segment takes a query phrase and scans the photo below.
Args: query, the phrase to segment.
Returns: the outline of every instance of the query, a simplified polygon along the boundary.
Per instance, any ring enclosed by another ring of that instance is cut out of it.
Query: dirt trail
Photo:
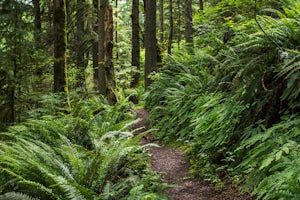
[[[177,185],[177,187],[168,188],[166,192],[168,196],[176,200],[251,200],[248,196],[243,195],[239,195],[236,189],[229,185],[222,191],[216,192],[210,184],[200,179],[189,178],[189,161],[187,157],[182,150],[178,148],[174,148],[166,147],[160,146],[162,147],[149,147],[148,149],[151,155],[151,161],[152,167],[155,172],[160,173],[167,183]],[[149,113],[142,109],[137,111],[137,117],[142,120],[133,127],[134,128],[143,127],[148,128],[149,118]],[[146,137],[141,140],[141,144],[145,144],[150,143],[152,139],[151,135]],[[140,132],[144,130],[138,131]]]

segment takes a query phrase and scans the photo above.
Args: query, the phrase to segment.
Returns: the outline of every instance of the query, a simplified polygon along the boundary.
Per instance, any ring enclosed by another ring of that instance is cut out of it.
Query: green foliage
[[[146,108],[151,109],[151,115],[156,117],[152,123],[161,128],[164,134],[162,140],[173,140],[180,136],[184,136],[189,134],[189,130],[181,129],[184,127],[188,127],[191,119],[190,112],[193,108],[193,103],[202,89],[201,87],[208,82],[210,75],[204,68],[201,74],[196,74],[197,65],[204,60],[206,55],[200,52],[198,56],[199,60],[194,60],[186,54],[180,55],[185,57],[187,62],[189,62],[195,68],[189,68],[177,61],[171,58],[168,60],[168,64],[163,68],[161,74],[160,72],[154,75],[155,82],[151,85],[150,93],[147,97],[146,102]],[[214,62],[211,58],[208,58],[207,60]],[[155,91],[161,91],[159,92],[153,92]]]
[[[132,119],[132,114],[120,112],[129,104],[125,100],[119,102],[114,106],[109,106],[101,97],[82,102],[74,109],[74,113],[58,117],[52,116],[44,116],[40,119],[32,119],[22,125],[10,127],[7,132],[0,134],[0,170],[2,175],[0,179],[0,198],[31,199],[124,199],[150,195],[156,196],[159,186],[159,177],[153,175],[149,168],[148,157],[138,143],[140,136],[134,138],[129,130],[130,124],[128,119]]]
[[[205,94],[199,97],[193,102],[194,106],[192,115],[191,126],[194,127],[191,135],[193,140],[188,142],[190,147],[193,151],[197,150],[199,157],[205,152],[208,152],[212,157],[216,156],[217,152],[221,154],[221,158],[213,158],[212,162],[220,163],[223,160],[214,160],[217,159],[221,159],[226,157],[226,152],[234,148],[233,144],[238,137],[239,132],[236,129],[239,123],[241,118],[242,112],[245,108],[241,103],[231,98],[224,99],[223,95],[219,94]]]
[[[11,125],[15,122],[23,122],[29,117],[27,112],[40,106],[39,102],[44,94],[51,91],[52,71],[51,69],[53,65],[52,51],[47,44],[48,40],[52,41],[52,37],[48,36],[44,38],[45,34],[43,31],[38,32],[34,26],[33,6],[31,2],[27,1],[9,1],[5,0],[0,2],[0,46],[1,50],[0,57],[0,72],[1,76],[0,81],[0,117],[1,125],[0,129],[3,130],[7,125]],[[42,40],[37,43],[35,40],[37,35]],[[47,8],[45,8],[44,12],[47,12]],[[43,2],[41,6],[45,7]]]
[[[295,197],[299,197],[299,188],[297,183],[299,176],[299,158],[300,121],[299,117],[293,117],[291,118],[287,118],[267,129],[263,125],[259,124],[255,127],[249,127],[243,135],[244,138],[240,145],[236,150],[236,154],[246,154],[246,159],[241,162],[237,169],[242,170],[248,175],[247,182],[247,186],[250,187],[257,186],[253,193],[259,197],[257,198],[272,199],[298,199]]]
[[[11,200],[37,200],[39,199],[33,198],[25,194],[16,192],[9,192],[7,193],[6,193],[2,195],[0,195],[0,199]]]
[[[195,27],[199,26],[198,36],[195,37],[195,43],[201,50],[195,51],[195,55],[189,55],[182,50],[166,60],[164,68],[153,76],[154,82],[150,88],[146,101],[146,106],[151,112],[151,120],[159,131],[158,137],[166,141],[178,141],[186,147],[191,156],[191,163],[194,174],[199,174],[214,182],[219,180],[211,173],[217,173],[220,177],[227,176],[237,177],[245,183],[246,191],[251,192],[257,199],[299,199],[299,193],[299,111],[299,100],[300,96],[299,77],[299,29],[299,1],[285,1],[268,5],[267,1],[257,1],[257,13],[256,19],[250,19],[249,2],[239,1],[220,1],[214,3],[203,12],[199,12],[195,18]],[[210,20],[209,13],[217,17],[217,21]],[[229,40],[224,41],[226,34],[231,34]],[[236,8],[243,9],[238,14]]]
[[[34,54],[33,46],[32,27],[32,19],[30,16],[30,6],[18,1],[7,1],[0,5],[0,46],[1,50],[0,57],[0,76],[1,74],[0,83],[0,115],[1,127],[2,129],[2,124],[7,125],[19,120],[22,116],[18,114],[27,109],[27,104],[20,105],[19,98],[16,97],[24,98],[23,94],[28,92],[28,86],[24,82],[30,81],[30,77],[29,70],[26,72],[25,68],[30,68],[33,63],[30,55]],[[12,105],[15,97],[15,105]],[[14,106],[14,110],[11,108]]]

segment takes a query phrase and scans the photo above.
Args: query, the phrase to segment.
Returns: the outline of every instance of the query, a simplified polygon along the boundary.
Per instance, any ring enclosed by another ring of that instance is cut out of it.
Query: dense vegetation
[[[300,199],[300,193],[300,54],[300,2],[293,0],[271,1],[265,0],[257,1],[239,0],[203,1],[181,0],[158,1],[156,10],[160,23],[155,22],[155,0],[136,1],[80,0],[76,1],[56,0],[2,0],[0,4],[0,152],[0,199],[168,199],[163,194],[166,185],[162,183],[161,178],[151,171],[148,152],[138,142],[143,134],[134,137],[132,127],[135,122],[135,109],[144,105],[151,114],[151,125],[157,129],[156,137],[169,144],[183,146],[189,155],[193,176],[201,176],[221,188],[226,180],[241,186],[241,190],[251,194],[256,199]]]
[[[154,75],[155,81],[151,86],[146,103],[151,112],[153,125],[159,129],[158,136],[165,141],[176,141],[184,145],[191,156],[195,175],[206,176],[208,180],[219,182],[218,178],[230,177],[238,183],[244,183],[244,191],[251,191],[256,199],[300,199],[299,178],[300,107],[299,100],[300,94],[299,35],[299,9],[300,3],[296,1],[288,1],[279,5],[257,4],[256,13],[237,12],[237,10],[247,11],[240,2],[222,1],[203,12],[198,13],[195,18],[195,25],[198,29],[199,33],[194,42],[201,47],[192,54],[181,51],[166,59],[165,66]],[[220,20],[216,23],[215,16]]]
[[[1,176],[0,181],[0,199],[150,199],[163,199],[164,197],[158,193],[161,189],[159,176],[155,175],[150,171],[148,156],[142,147],[138,145],[139,136],[134,138],[130,129],[132,123],[133,113],[126,99],[120,100],[115,106],[111,106],[103,99],[96,97],[78,103],[71,113],[67,115],[62,114],[58,109],[47,110],[47,116],[44,109],[42,118],[39,111],[32,113],[34,117],[23,124],[10,127],[8,131],[0,134],[1,141],[0,152],[1,156],[0,161]]]
[[[126,50],[121,54],[117,48],[113,48],[120,58],[115,63],[115,73],[105,74],[117,81],[112,99],[106,95],[111,95],[111,89],[102,94],[94,77],[100,75],[94,72],[93,63],[98,69],[101,59],[107,59],[105,66],[112,66],[107,43],[104,57],[100,58],[97,47],[100,43],[97,35],[98,31],[93,28],[95,23],[100,23],[97,17],[103,11],[93,4],[101,1],[42,1],[5,0],[0,2],[0,46],[1,50],[0,59],[0,131],[0,199],[88,199],[168,199],[162,193],[165,187],[160,177],[151,170],[149,156],[144,147],[139,145],[138,140],[144,135],[134,136],[132,126],[135,122],[135,107],[128,99],[128,93],[138,96],[139,87],[133,89],[129,87],[133,71],[130,67],[130,61],[127,57],[129,47],[123,44],[129,44],[127,30],[120,31],[120,47]],[[121,8],[128,12],[128,4],[123,3]],[[120,22],[128,20],[124,14],[125,19],[120,18]],[[108,81],[109,89],[113,83]],[[107,11],[112,7],[106,6]],[[97,49],[93,49],[95,43]],[[125,26],[123,22],[120,27]],[[60,46],[60,42],[65,43]]]

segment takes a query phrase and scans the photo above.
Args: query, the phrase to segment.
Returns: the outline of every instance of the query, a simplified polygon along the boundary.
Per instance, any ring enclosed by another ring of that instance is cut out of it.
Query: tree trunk
[[[76,40],[76,63],[78,71],[77,72],[77,87],[81,89],[83,91],[82,92],[86,91],[85,84],[85,62],[84,55],[85,57],[84,50],[84,19],[85,21],[84,12],[85,0],[79,0],[77,1],[76,14],[76,25],[77,29]]]
[[[160,24],[159,28],[160,28],[159,32],[160,44],[163,44],[164,40],[164,0],[159,0],[159,24]]]
[[[34,9],[34,13],[35,19],[34,17],[35,30],[36,28],[34,36],[35,38],[35,40],[38,46],[39,45],[41,44],[41,38],[40,36],[42,27],[41,20],[40,2],[39,0],[38,0],[33,0]]]
[[[203,0],[199,0],[199,7],[202,12],[204,9],[204,7]]]
[[[17,48],[18,43],[17,40],[17,36],[14,36],[14,42],[13,65],[14,69],[13,72],[13,76],[9,85],[9,110],[8,117],[7,121],[9,125],[13,125],[14,124],[16,120],[15,113],[15,102],[16,94],[15,96],[16,86],[16,81],[18,69],[18,61],[17,57],[18,53]],[[16,22],[15,25],[16,27]]]
[[[118,14],[119,16],[118,8],[119,10],[118,0],[115,0],[116,11],[115,12],[115,44],[118,44],[118,25],[119,17]],[[116,52],[116,59],[118,62],[119,58],[119,51],[117,47]],[[117,46],[118,48],[118,45]]]
[[[145,51],[145,68],[144,72],[145,76],[145,88],[147,88],[151,83],[149,76],[152,71],[156,66],[157,62],[156,32],[156,0],[145,0]]]
[[[113,24],[113,16],[112,7],[109,5],[106,6],[105,21],[105,33],[104,37],[105,47],[105,66],[106,86],[107,86],[106,91],[106,96],[111,105],[116,103],[116,98],[114,92],[116,86],[114,73],[113,56],[113,31],[114,33]]]
[[[93,0],[93,4],[94,12],[97,17],[96,19],[98,19],[94,22],[93,29],[93,33],[92,52],[93,61],[94,79],[94,88],[97,92],[99,89],[99,82],[100,84],[99,75],[99,40],[97,32],[98,32],[98,26],[99,20],[98,16],[99,8],[98,9],[99,0]]]
[[[99,85],[99,93],[105,96],[107,91],[107,85],[105,65],[105,48],[104,44],[105,40],[105,16],[106,8],[108,4],[108,0],[99,0],[98,7],[98,31],[99,43],[98,42],[99,49],[99,60],[98,65],[99,71],[98,69]]]
[[[9,110],[7,118],[7,122],[9,125],[13,125],[15,121],[15,87],[14,85],[9,88]],[[15,84],[14,82],[13,84]]]
[[[177,37],[178,49],[180,49],[181,37],[181,1],[179,0],[177,0],[177,4],[178,14],[177,13],[178,19],[178,26]]]
[[[55,35],[54,40],[54,92],[57,93],[62,93],[67,92],[67,88],[66,67],[66,49],[67,45],[66,32],[66,7],[65,0],[53,0],[54,4],[54,31]]]
[[[174,25],[173,18],[173,1],[171,0],[169,0],[169,12],[170,16],[169,20],[170,26],[169,34],[168,43],[168,54],[171,54],[172,48],[173,36],[174,28],[173,23]]]
[[[131,81],[131,87],[135,87],[138,85],[140,72],[140,39],[139,35],[140,31],[139,22],[139,0],[133,0],[132,3],[132,66],[134,70],[134,74]]]
[[[185,26],[185,39],[188,47],[192,47],[193,45],[193,34],[192,17],[192,0],[185,0],[185,21],[186,19]]]
[[[38,50],[40,50],[42,47],[42,42],[41,38],[42,28],[41,15],[40,4],[40,0],[33,0],[34,10],[34,21],[35,27],[34,34],[35,44]],[[35,72],[36,76],[41,77],[43,73],[43,70],[41,66],[37,66],[35,70]],[[37,89],[39,88],[38,86]]]

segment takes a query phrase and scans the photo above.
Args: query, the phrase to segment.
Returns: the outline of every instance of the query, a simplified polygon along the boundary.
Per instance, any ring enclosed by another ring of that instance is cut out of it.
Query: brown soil
[[[180,148],[162,147],[152,147],[154,146],[146,148],[149,150],[151,157],[151,162],[154,172],[162,174],[162,176],[167,183],[175,186],[166,190],[167,195],[175,200],[250,200],[251,198],[245,195],[240,195],[236,188],[229,184],[221,191],[215,191],[213,187],[208,183],[200,179],[193,178],[189,178],[189,161],[187,157],[184,153]],[[141,119],[133,128],[135,129],[141,127],[145,127],[135,133],[137,134],[148,129],[149,117],[149,113],[143,109],[141,109],[136,111],[137,117]],[[142,144],[152,143],[153,136],[150,133],[139,142]]]

